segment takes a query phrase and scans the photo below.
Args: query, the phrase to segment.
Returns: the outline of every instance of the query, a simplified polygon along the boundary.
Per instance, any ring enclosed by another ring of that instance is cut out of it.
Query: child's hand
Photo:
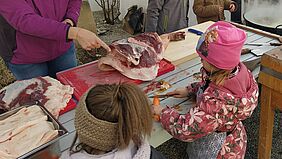
[[[188,89],[184,87],[185,88],[178,88],[171,92],[167,93],[167,95],[170,95],[176,98],[184,98],[188,96],[189,92],[189,90]]]
[[[235,4],[230,4],[229,9],[230,12],[234,12],[236,8]]]
[[[158,115],[160,115],[162,111],[163,107],[159,106],[154,106],[153,104],[152,108],[153,106],[153,114]]]

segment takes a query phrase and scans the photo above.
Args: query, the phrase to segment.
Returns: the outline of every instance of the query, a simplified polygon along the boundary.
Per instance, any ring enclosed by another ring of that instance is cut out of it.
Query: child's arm
[[[162,8],[164,4],[164,0],[149,0],[148,4],[147,13],[146,23],[145,30],[147,32],[156,32],[157,30],[158,21],[159,17],[160,11]]]
[[[220,5],[212,5],[204,6],[204,1],[206,0],[196,0],[194,1],[193,10],[196,15],[196,16],[201,17],[211,17],[216,16],[220,14]]]
[[[173,137],[183,141],[190,142],[207,135],[217,130],[218,124],[219,123],[215,120],[216,118],[209,114],[205,111],[201,110],[198,106],[193,108],[192,108],[184,115],[179,114],[177,111],[172,108],[167,108],[163,109],[161,115],[161,119],[160,121],[164,129],[172,135]]]
[[[196,94],[198,90],[198,89],[200,86],[200,82],[197,82],[193,83],[189,85],[186,87],[184,87],[178,88],[171,92],[168,92],[166,95],[172,96],[176,98],[181,98],[190,97]]]
[[[189,113],[182,115],[175,110],[171,108],[165,108],[162,112],[161,117],[161,121],[163,128],[167,131],[174,137],[179,139],[183,141],[192,141],[196,139],[207,135],[215,131],[232,131],[238,122],[247,118],[250,117],[257,104],[258,95],[258,91],[254,89],[254,91],[250,94],[248,98],[237,98],[229,94],[224,92],[217,89],[207,88],[211,90],[209,90],[204,93],[202,97],[202,101],[195,107],[190,109]]]

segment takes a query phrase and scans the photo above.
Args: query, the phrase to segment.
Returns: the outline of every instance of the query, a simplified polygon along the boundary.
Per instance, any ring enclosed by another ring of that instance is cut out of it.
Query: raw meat
[[[40,77],[27,80],[17,81],[11,84],[0,90],[0,112],[2,113],[20,106],[38,104],[46,107],[48,111],[52,113],[56,117],[58,117],[59,113],[67,104],[71,98],[73,93],[73,88],[67,85],[63,85],[57,80],[47,76],[48,77]]]
[[[114,42],[110,45],[111,51],[106,57],[102,57],[99,61],[98,66],[100,70],[106,71],[110,71],[115,69],[124,75],[132,79],[136,79],[140,80],[147,81],[154,79],[157,75],[159,66],[159,62],[163,59],[162,54],[168,45],[169,41],[176,41],[185,39],[185,32],[178,32],[174,33],[166,34],[160,36],[156,33],[145,33],[126,39],[119,40]]]
[[[1,137],[0,140],[0,159],[13,159],[18,157],[40,146],[45,143],[46,143],[54,138],[58,135],[58,131],[56,130],[51,122],[47,121],[47,117],[42,111],[40,107],[34,105],[20,110],[15,114],[1,121],[0,122]]]

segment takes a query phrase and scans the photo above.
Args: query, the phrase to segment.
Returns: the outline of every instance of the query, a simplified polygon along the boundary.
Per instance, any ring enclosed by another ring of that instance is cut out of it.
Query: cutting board
[[[200,31],[205,32],[208,27],[214,23],[214,22],[210,21],[196,25],[184,29],[178,30],[186,32],[186,36],[185,40],[173,42],[170,42],[167,48],[164,53],[164,58],[171,62],[175,65],[178,65],[182,63],[192,59],[198,56],[196,52],[196,47],[198,40],[200,36],[197,35],[192,33],[188,32],[188,28],[192,28]]]
[[[77,101],[76,100],[72,98],[71,100],[70,98],[70,100],[65,108],[59,112],[59,115],[61,115],[69,111],[74,109],[76,107]]]
[[[143,81],[139,80],[136,80],[128,78],[117,71],[116,70],[112,71],[100,71],[97,64],[98,64],[97,60],[92,62],[88,63],[68,70],[57,73],[57,78],[61,83],[72,86],[74,89],[74,96],[78,101],[83,94],[83,93],[87,91],[91,86],[98,84],[105,84],[122,83],[126,82],[139,84]],[[164,59],[159,64],[158,76],[174,70],[175,66],[168,61]]]

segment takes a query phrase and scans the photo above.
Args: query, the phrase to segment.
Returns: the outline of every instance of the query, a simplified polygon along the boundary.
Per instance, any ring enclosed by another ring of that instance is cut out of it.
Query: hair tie
[[[116,88],[115,92],[113,96],[114,100],[116,98],[120,88],[120,84],[118,84]]]
[[[125,97],[123,96],[119,96],[118,99],[122,104],[124,103],[125,99]]]

